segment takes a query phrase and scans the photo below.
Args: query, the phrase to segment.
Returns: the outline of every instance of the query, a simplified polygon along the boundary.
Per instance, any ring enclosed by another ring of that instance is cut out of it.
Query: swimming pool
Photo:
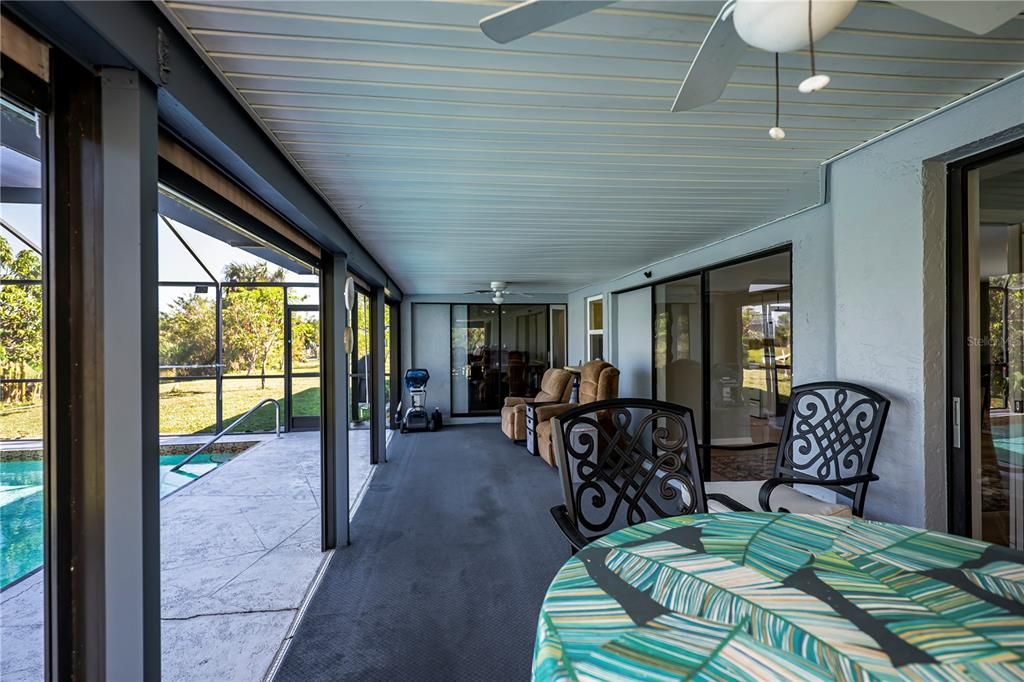
[[[0,590],[37,570],[43,563],[43,464],[41,459],[0,461]],[[171,468],[182,461],[187,455],[183,453],[160,456],[161,499],[236,456],[239,453],[222,453],[198,456],[178,472],[170,473]]]

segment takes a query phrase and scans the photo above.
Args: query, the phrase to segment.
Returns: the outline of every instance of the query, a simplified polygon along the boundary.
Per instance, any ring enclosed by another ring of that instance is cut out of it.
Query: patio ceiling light
[[[786,52],[811,47],[812,74],[800,84],[800,92],[814,92],[828,85],[829,77],[815,72],[813,38],[821,39],[840,24],[854,8],[857,0],[818,0],[812,16],[811,7],[813,0],[727,0],[715,18],[688,71],[671,108],[672,112],[687,111],[715,102],[721,97],[735,70],[743,59],[747,45],[771,52]],[[483,18],[480,22],[482,32],[497,43],[505,44],[614,3],[614,0],[526,0]],[[998,2],[889,0],[892,4],[982,36],[1012,20],[1024,9],[1024,0],[1002,0]]]

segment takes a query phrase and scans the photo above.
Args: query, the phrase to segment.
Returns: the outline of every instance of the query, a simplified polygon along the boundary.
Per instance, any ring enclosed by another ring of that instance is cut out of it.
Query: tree
[[[216,317],[215,302],[209,298],[194,293],[177,297],[171,304],[168,310],[160,313],[159,328],[159,342],[160,364],[177,366],[198,365],[213,365],[216,358]],[[175,375],[183,375],[196,374],[195,370],[182,367],[173,371]]]
[[[8,284],[0,286],[0,378],[21,379],[41,377],[42,371],[43,321],[42,284]],[[6,239],[0,236],[0,280],[19,280],[40,281],[42,276],[42,267],[39,255],[27,248],[15,254],[11,245]],[[39,392],[39,383],[0,383],[0,402],[11,403],[27,403],[32,401]]]
[[[225,362],[231,369],[244,370],[247,375],[252,375],[258,368],[261,380],[261,388],[265,388],[267,369],[272,366],[283,371],[280,361],[283,357],[283,318],[284,310],[283,289],[276,287],[250,287],[229,285],[225,287],[223,299],[223,329]],[[227,282],[283,282],[285,274],[281,268],[271,269],[267,263],[248,264],[240,263],[231,263],[225,266],[224,275]],[[272,359],[276,355],[278,361],[271,365]]]
[[[320,326],[318,318],[293,316],[291,328],[291,342],[292,364],[294,371],[308,371],[304,367],[307,363],[318,362],[320,345]]]

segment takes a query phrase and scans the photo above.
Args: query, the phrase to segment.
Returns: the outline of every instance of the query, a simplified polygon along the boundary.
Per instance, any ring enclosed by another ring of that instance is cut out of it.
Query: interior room
[[[8,0],[0,8],[0,669],[2,681],[665,680],[999,680],[1024,678],[1024,143],[1024,0],[391,0],[148,0],[107,2]]]

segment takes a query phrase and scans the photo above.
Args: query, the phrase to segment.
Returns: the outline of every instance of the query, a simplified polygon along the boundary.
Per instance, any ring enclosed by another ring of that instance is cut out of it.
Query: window
[[[603,296],[597,296],[587,299],[587,360],[604,359],[604,353]]]
[[[15,678],[26,679],[43,678],[45,652],[44,647],[44,562],[51,568],[45,551],[44,512],[52,488],[44,474],[44,416],[47,374],[44,366],[46,319],[43,291],[50,286],[50,270],[45,267],[42,247],[46,221],[45,201],[47,120],[43,113],[9,97],[5,91],[0,101],[0,118],[3,130],[0,217],[0,445],[5,446],[0,462],[0,484],[5,493],[0,499],[0,535],[4,558],[0,562],[0,590],[15,588],[3,594],[3,656],[10,656]],[[4,73],[4,86],[9,85]]]

